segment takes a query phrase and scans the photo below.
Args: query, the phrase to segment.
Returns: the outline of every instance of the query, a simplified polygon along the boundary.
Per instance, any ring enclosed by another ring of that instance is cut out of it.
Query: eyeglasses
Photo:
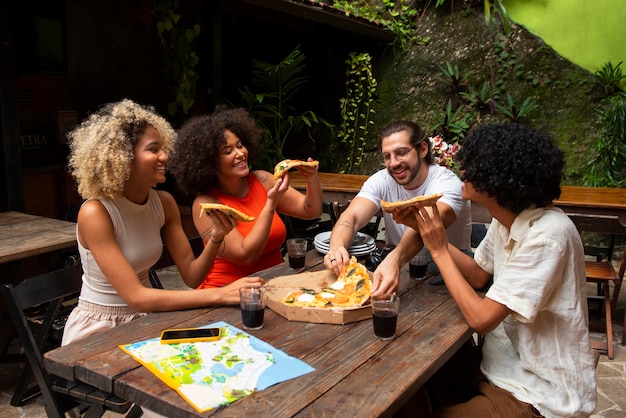
[[[413,146],[406,148],[401,148],[396,150],[391,154],[387,153],[382,153],[378,155],[378,160],[381,164],[386,166],[391,159],[392,155],[398,162],[402,162],[406,160],[408,153],[414,148]]]

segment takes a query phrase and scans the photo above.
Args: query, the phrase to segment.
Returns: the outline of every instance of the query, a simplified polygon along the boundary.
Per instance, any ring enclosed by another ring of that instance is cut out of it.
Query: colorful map
[[[277,383],[309,373],[315,369],[300,360],[290,356],[259,339],[224,322],[217,322],[206,327],[220,327],[223,335],[219,341],[174,344],[161,344],[159,338],[119,346],[126,352],[175,390],[200,412],[226,405],[252,393],[262,390]]]

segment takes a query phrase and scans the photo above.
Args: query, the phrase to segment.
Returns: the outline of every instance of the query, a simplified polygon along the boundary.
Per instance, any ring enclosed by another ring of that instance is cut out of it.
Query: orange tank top
[[[271,226],[268,240],[263,252],[254,265],[239,265],[227,260],[219,258],[215,259],[213,267],[198,289],[220,287],[224,286],[242,277],[248,276],[260,270],[268,268],[278,264],[283,261],[280,249],[286,238],[286,227],[276,211]],[[239,198],[221,193],[214,187],[209,192],[218,199],[221,203],[237,209],[249,215],[258,217],[267,200],[267,190],[252,172],[247,177],[249,188],[247,196]],[[256,221],[250,222],[238,222],[237,229],[245,239],[254,226]]]

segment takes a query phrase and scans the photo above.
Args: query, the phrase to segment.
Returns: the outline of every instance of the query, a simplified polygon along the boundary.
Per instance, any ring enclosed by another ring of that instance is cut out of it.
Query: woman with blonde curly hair
[[[177,203],[169,193],[153,188],[164,181],[168,154],[176,138],[176,134],[169,124],[150,107],[144,107],[128,99],[105,105],[70,133],[70,149],[69,170],[77,181],[79,193],[87,200],[80,208],[77,223],[77,239],[84,275],[78,305],[72,312],[65,327],[63,345],[98,331],[111,328],[149,312],[178,310],[217,304],[235,304],[239,302],[238,288],[263,285],[262,278],[245,278],[225,288],[197,291],[169,290],[150,288],[147,270],[159,260],[165,243],[185,283],[192,283],[205,277],[212,265],[218,250],[219,245],[208,243],[199,257],[195,258],[182,226]],[[236,225],[236,221],[220,213],[209,213],[212,224],[209,234],[212,242],[219,242]]]
[[[214,245],[213,239],[201,232],[212,229],[212,219],[198,216],[201,203],[221,203],[235,208],[257,219],[251,222],[242,222],[225,236],[211,271],[204,281],[199,281],[196,286],[200,288],[221,287],[249,274],[275,265],[283,261],[281,247],[286,237],[286,229],[277,212],[302,219],[314,219],[321,215],[322,207],[322,192],[316,167],[296,166],[307,182],[306,195],[289,186],[289,173],[275,181],[272,174],[264,170],[250,170],[249,165],[257,157],[262,131],[245,109],[220,106],[212,114],[193,117],[182,126],[178,132],[179,139],[173,153],[171,169],[182,191],[195,197],[192,209],[194,224],[201,234],[206,245]]]

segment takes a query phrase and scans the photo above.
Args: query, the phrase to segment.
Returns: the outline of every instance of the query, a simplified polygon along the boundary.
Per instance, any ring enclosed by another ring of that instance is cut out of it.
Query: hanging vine
[[[368,131],[374,123],[370,118],[375,111],[372,107],[377,86],[377,82],[372,73],[371,58],[368,53],[351,53],[347,61],[346,88],[346,97],[340,100],[340,106],[342,122],[337,136],[342,146],[348,149],[348,157],[341,172],[346,173],[354,172],[362,163]]]
[[[172,83],[174,88],[174,98],[168,105],[168,112],[170,116],[177,118],[183,118],[194,105],[199,75],[196,67],[199,61],[199,57],[195,52],[195,40],[200,35],[201,29],[199,24],[188,25],[183,22],[183,16],[179,7],[179,0],[156,0],[154,8],[154,12],[158,34],[165,52],[165,73]]]

